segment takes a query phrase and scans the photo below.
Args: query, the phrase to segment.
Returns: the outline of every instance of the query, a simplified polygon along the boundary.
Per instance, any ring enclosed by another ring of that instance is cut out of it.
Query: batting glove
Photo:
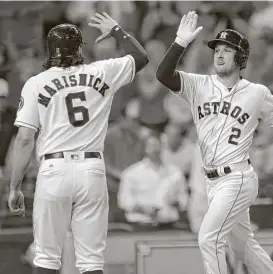
[[[191,11],[187,13],[189,14],[183,16],[180,23],[177,33],[177,38],[176,36],[175,42],[179,44],[179,45],[183,47],[187,47],[189,43],[190,43],[195,39],[198,34],[203,28],[202,26],[201,26],[197,28],[198,15],[194,12],[196,11]]]

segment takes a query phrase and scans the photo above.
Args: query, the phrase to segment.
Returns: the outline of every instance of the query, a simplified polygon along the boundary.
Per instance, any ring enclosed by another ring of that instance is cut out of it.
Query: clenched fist
[[[14,215],[25,217],[25,210],[24,197],[23,193],[19,190],[18,191],[12,190],[10,190],[9,198],[8,199],[8,203],[10,210],[13,216]]]

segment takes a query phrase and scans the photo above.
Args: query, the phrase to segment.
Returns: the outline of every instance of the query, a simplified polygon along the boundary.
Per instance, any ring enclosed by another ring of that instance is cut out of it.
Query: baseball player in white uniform
[[[195,38],[202,28],[197,26],[198,15],[193,11],[183,16],[178,29],[176,38],[161,62],[157,70],[157,79],[177,95],[185,99],[190,105],[193,117],[197,130],[197,136],[202,156],[203,167],[206,178],[209,207],[199,230],[199,244],[207,274],[227,274],[227,269],[225,257],[225,246],[227,242],[237,258],[245,263],[251,273],[273,274],[273,263],[268,255],[254,238],[250,225],[249,207],[255,200],[258,193],[258,179],[249,159],[249,148],[252,142],[253,134],[261,118],[266,120],[273,127],[273,97],[267,87],[259,84],[252,83],[240,76],[240,71],[246,67],[249,51],[249,43],[243,35],[236,31],[228,29],[220,32],[215,39],[208,42],[208,46],[214,51],[214,64],[216,75],[201,75],[175,70],[181,56],[190,42]]]
[[[103,156],[104,141],[108,125],[108,118],[113,97],[120,87],[127,84],[133,80],[136,72],[140,71],[148,62],[147,54],[140,44],[126,32],[107,13],[97,14],[91,18],[90,26],[100,29],[102,34],[95,42],[113,36],[124,49],[126,55],[122,57],[94,62],[90,64],[83,64],[82,47],[83,42],[80,29],[76,25],[66,24],[61,24],[50,30],[47,39],[49,56],[44,66],[46,70],[28,80],[24,86],[15,124],[19,129],[14,146],[14,155],[10,187],[9,204],[12,214],[25,215],[24,197],[20,189],[24,173],[30,160],[35,140],[35,133],[39,132],[37,143],[37,152],[41,162],[38,173],[34,200],[33,221],[35,252],[34,264],[37,268],[37,274],[56,274],[61,267],[61,255],[67,231],[71,228],[73,233],[76,258],[76,265],[80,272],[86,274],[99,274],[103,273],[104,260],[103,255],[106,243],[108,219],[108,197]]]

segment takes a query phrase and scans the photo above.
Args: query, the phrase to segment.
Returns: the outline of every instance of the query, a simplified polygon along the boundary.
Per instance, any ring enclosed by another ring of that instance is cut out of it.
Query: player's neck
[[[160,156],[149,156],[150,161],[156,166],[159,167],[162,165],[162,161]]]
[[[232,88],[236,85],[240,78],[240,75],[238,74],[234,74],[232,75],[221,77],[218,75],[217,76],[217,80],[227,87],[228,88]]]

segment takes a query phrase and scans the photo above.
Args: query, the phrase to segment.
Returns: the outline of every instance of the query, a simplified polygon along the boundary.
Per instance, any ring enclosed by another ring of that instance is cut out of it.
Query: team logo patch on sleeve
[[[18,106],[18,110],[16,111],[20,111],[22,108],[24,104],[24,99],[21,95],[20,101]]]

